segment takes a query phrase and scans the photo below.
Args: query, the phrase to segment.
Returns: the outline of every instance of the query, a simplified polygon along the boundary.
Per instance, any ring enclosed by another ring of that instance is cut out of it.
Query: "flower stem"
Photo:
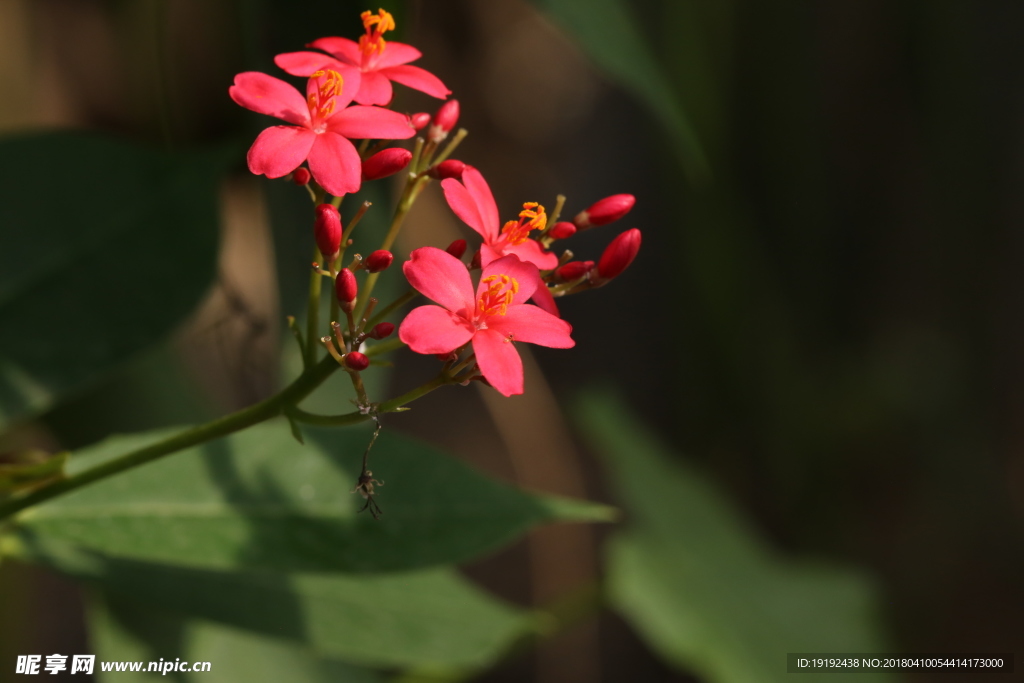
[[[316,361],[320,335],[318,334],[319,318],[319,308],[321,288],[321,275],[318,269],[313,269],[310,278],[309,294],[307,312],[306,361],[307,366],[313,365]],[[314,254],[313,258],[315,262],[321,263],[322,257],[318,249],[314,249]]]
[[[415,290],[411,289],[405,293],[394,301],[389,304],[379,311],[367,322],[366,329],[372,329],[378,323],[384,320],[392,312],[414,299],[419,294]]]
[[[279,415],[286,407],[291,406],[306,397],[339,367],[333,358],[327,356],[298,377],[294,382],[279,393],[247,408],[181,432],[158,442],[133,451],[21,497],[0,503],[0,520],[9,517],[22,510],[103,479],[152,461],[169,454],[222,437]]]
[[[320,426],[343,426],[355,424],[372,419],[372,414],[358,411],[339,415],[321,415],[310,413],[296,407],[288,407],[287,412],[288,416],[296,422]],[[441,373],[430,381],[398,397],[382,403],[377,406],[376,413],[381,414],[400,411],[407,404],[442,386],[453,382],[452,377],[445,373]]]

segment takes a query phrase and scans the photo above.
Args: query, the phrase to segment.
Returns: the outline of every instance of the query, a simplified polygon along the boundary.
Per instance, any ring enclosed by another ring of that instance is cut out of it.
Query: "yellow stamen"
[[[383,38],[384,33],[391,30],[395,30],[396,26],[391,14],[381,8],[376,15],[368,10],[360,14],[367,34],[360,37],[359,45],[364,54],[371,54],[375,51],[382,53],[387,43]]]
[[[478,304],[481,315],[506,315],[508,306],[512,303],[515,295],[519,290],[518,282],[513,278],[504,274],[494,275],[483,278],[482,283],[489,286],[479,295]]]
[[[502,229],[502,233],[510,244],[517,245],[526,241],[529,237],[530,230],[544,230],[547,222],[547,217],[543,206],[535,202],[528,202],[523,204],[523,209],[519,215],[519,220],[507,221]]]
[[[314,117],[325,118],[329,116],[334,112],[336,105],[336,98],[341,95],[344,83],[343,77],[336,71],[330,69],[315,71],[309,78],[313,79],[323,77],[322,82],[318,83],[316,91],[307,93],[307,104]]]

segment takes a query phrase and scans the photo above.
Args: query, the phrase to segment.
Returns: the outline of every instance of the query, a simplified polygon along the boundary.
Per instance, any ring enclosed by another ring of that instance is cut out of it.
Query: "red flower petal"
[[[443,250],[433,247],[423,247],[413,251],[410,255],[410,260],[403,264],[403,272],[412,286],[433,301],[456,313],[465,312],[467,319],[473,315],[476,303],[471,279],[468,271],[463,263]]]
[[[247,159],[250,171],[257,175],[264,174],[269,178],[276,178],[284,176],[296,169],[307,157],[315,141],[316,134],[306,128],[282,125],[265,129],[257,138],[248,152]]]
[[[440,99],[445,99],[451,92],[440,79],[422,68],[410,65],[400,65],[379,69],[379,73],[392,80]]]
[[[535,291],[531,299],[539,308],[557,317],[561,316],[554,298],[550,291],[546,285],[541,284]]]
[[[323,68],[337,68],[341,67],[352,68],[330,56],[317,52],[303,51],[299,52],[283,53],[275,56],[274,62],[279,68],[292,75],[306,77]]]
[[[377,107],[354,105],[334,114],[328,121],[328,129],[347,138],[404,139],[412,137],[416,133],[407,115]]]
[[[406,64],[420,58],[422,54],[418,49],[406,44],[388,40],[384,50],[377,61],[375,67],[379,69]]]
[[[523,371],[522,362],[514,343],[501,333],[492,329],[482,329],[473,336],[473,347],[478,365],[482,374],[495,389],[505,396],[509,396],[523,393]]]
[[[462,181],[477,205],[480,216],[496,238],[500,227],[498,210],[492,193],[488,185],[478,170],[468,166],[463,172]]]
[[[316,138],[308,155],[309,167],[314,179],[328,192],[337,196],[357,191],[361,183],[361,161],[358,153],[352,143],[343,136],[328,131],[319,135],[312,134]]]
[[[511,334],[514,340],[555,348],[571,348],[576,344],[571,338],[571,324],[532,305],[513,305],[508,307],[506,314],[486,317],[488,329],[497,331],[507,339]]]
[[[528,239],[519,245],[505,244],[501,248],[505,254],[514,254],[519,257],[522,261],[534,264],[538,269],[545,270],[550,270],[557,267],[559,259],[553,252],[545,252],[539,243],[532,239]]]
[[[470,193],[457,179],[444,179],[441,184],[446,200],[450,207],[459,218],[488,242],[496,238],[497,234],[497,225],[484,222],[476,203]]]
[[[327,37],[318,39],[307,46],[312,47],[325,51],[344,62],[359,67],[362,61],[362,52],[359,46],[356,42],[346,38],[338,37]]]
[[[310,120],[309,109],[305,98],[296,88],[281,80],[260,72],[244,72],[235,76],[234,85],[229,88],[229,94],[236,103],[253,111],[272,116],[297,125],[309,126]]]
[[[362,82],[358,93],[355,97],[355,101],[364,105],[386,105],[392,100],[393,90],[391,84],[387,77],[376,71],[367,71],[362,73]]]
[[[466,319],[439,306],[425,305],[412,310],[402,322],[399,331],[399,338],[415,352],[425,354],[438,354],[451,352],[465,344],[473,337],[474,328]]]

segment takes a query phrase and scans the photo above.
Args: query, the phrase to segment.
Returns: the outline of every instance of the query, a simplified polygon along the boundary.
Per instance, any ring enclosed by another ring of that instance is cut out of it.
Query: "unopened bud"
[[[427,172],[428,177],[440,180],[451,178],[461,180],[463,171],[466,167],[465,163],[461,161],[452,159],[448,159],[431,167]]]
[[[607,280],[614,278],[623,272],[635,258],[641,245],[641,233],[636,227],[619,234],[605,249],[597,265],[597,272],[600,278]]]
[[[460,110],[458,101],[454,99],[449,99],[438,109],[433,118],[432,123],[428,131],[428,137],[429,141],[436,143],[443,141],[458,122]]]
[[[426,112],[422,112],[411,115],[410,119],[413,127],[417,131],[422,129],[430,123],[432,116]]]
[[[386,250],[376,250],[363,260],[363,264],[366,270],[371,273],[376,273],[386,269],[393,263],[393,256],[391,252]]]
[[[328,263],[332,262],[339,252],[342,233],[342,227],[340,215],[338,209],[330,204],[319,204],[315,209],[314,235],[317,246],[324,258]]]
[[[292,173],[291,178],[293,183],[298,186],[305,186],[310,182],[311,174],[309,170],[304,167],[299,167]]]
[[[347,268],[343,268],[338,274],[335,284],[335,292],[340,306],[343,311],[350,312],[354,309],[356,300],[358,293],[358,284],[355,276],[353,272]]]
[[[369,358],[363,353],[356,351],[352,351],[344,356],[344,364],[350,369],[358,372],[366,369],[370,363]]]
[[[582,229],[607,224],[619,220],[631,210],[635,203],[635,196],[627,194],[619,194],[604,198],[596,202],[586,210],[579,213],[573,220],[577,228]]]
[[[384,339],[390,336],[393,332],[395,328],[395,324],[388,322],[381,322],[374,326],[368,335],[371,338],[378,340]]]
[[[404,169],[412,159],[412,152],[403,148],[395,147],[383,150],[371,156],[362,163],[362,174],[363,180],[375,180],[392,175]]]
[[[463,239],[458,239],[454,241],[446,248],[446,252],[458,259],[461,259],[467,248],[467,242]]]
[[[470,266],[470,269],[474,270],[482,267],[482,260],[481,253],[479,250],[473,255]]]
[[[575,234],[577,230],[576,226],[572,222],[563,221],[555,224],[550,230],[549,235],[554,239],[565,239]]]
[[[556,279],[562,282],[572,282],[584,276],[594,267],[594,261],[571,261],[561,266],[555,270],[555,275]]]

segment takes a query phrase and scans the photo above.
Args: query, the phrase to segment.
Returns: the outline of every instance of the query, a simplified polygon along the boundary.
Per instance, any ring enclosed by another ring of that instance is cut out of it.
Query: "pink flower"
[[[575,342],[570,338],[571,326],[561,319],[525,302],[541,284],[536,267],[511,254],[495,260],[484,268],[475,295],[469,273],[463,263],[443,250],[424,246],[413,251],[403,270],[411,286],[441,306],[427,305],[413,309],[400,325],[399,338],[415,352],[425,354],[447,354],[471,342],[480,372],[496,390],[506,396],[523,393],[523,367],[514,342],[527,342],[555,348],[571,348]]]
[[[292,85],[263,73],[249,72],[238,74],[229,90],[230,97],[240,105],[256,112],[276,117],[294,125],[280,125],[265,129],[250,148],[247,158],[250,172],[275,178],[287,175],[308,159],[309,168],[316,181],[332,195],[342,195],[360,189],[362,166],[359,155],[348,138],[405,139],[415,134],[407,116],[376,107],[362,106],[347,107],[358,85],[359,72],[349,68],[346,76],[332,69],[317,71],[308,80],[306,98]]]
[[[316,52],[298,52],[281,54],[274,58],[277,65],[291,75],[304,76],[325,68],[341,69],[355,67],[362,72],[361,84],[354,98],[357,103],[384,105],[389,103],[392,97],[391,80],[441,99],[446,98],[451,92],[437,77],[425,70],[408,64],[422,56],[418,50],[408,45],[383,39],[383,33],[396,27],[392,15],[382,9],[376,15],[366,10],[361,16],[366,32],[357,43],[347,38],[329,37],[319,39],[308,45],[333,55],[329,56]]]
[[[533,229],[541,230],[545,229],[547,218],[543,206],[533,202],[524,203],[518,220],[512,220],[499,227],[499,215],[492,192],[481,174],[474,168],[466,166],[462,173],[462,183],[453,178],[442,180],[442,187],[448,204],[461,220],[483,237],[484,243],[481,248],[481,264],[486,267],[491,262],[505,255],[514,254],[521,260],[535,265],[538,269],[549,270],[558,266],[558,257],[553,253],[544,251],[538,242],[528,236]]]

